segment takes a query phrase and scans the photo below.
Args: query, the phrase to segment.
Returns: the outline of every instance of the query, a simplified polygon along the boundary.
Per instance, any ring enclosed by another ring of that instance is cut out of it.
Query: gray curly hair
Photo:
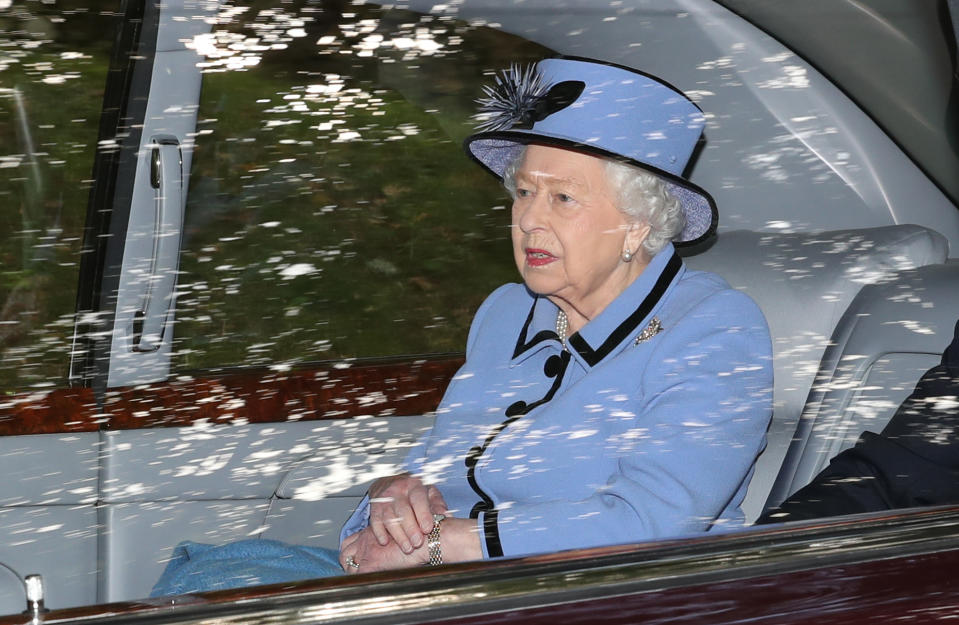
[[[669,191],[661,178],[640,168],[622,162],[600,157],[605,162],[607,180],[615,196],[617,208],[629,218],[649,225],[650,231],[641,247],[651,257],[660,252],[672,240],[681,233],[685,225],[685,217],[681,204]],[[527,147],[523,146],[503,172],[503,185],[515,199],[516,189],[515,176],[525,157]]]

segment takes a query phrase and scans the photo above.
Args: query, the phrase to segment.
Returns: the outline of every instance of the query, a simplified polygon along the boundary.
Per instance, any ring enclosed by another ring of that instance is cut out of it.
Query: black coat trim
[[[487,548],[487,552],[490,557],[501,557],[504,555],[498,531],[498,512],[495,508],[487,512],[484,516],[484,536]]]
[[[535,307],[539,299],[538,295],[531,306],[526,320],[517,338],[517,341],[512,358],[515,359],[523,353],[541,342],[548,340],[559,340],[558,334],[552,330],[542,330],[535,335],[528,342],[525,340],[534,316]]]
[[[660,276],[651,290],[640,304],[606,339],[599,348],[594,350],[578,332],[569,337],[568,343],[583,359],[590,367],[594,367],[606,357],[617,346],[637,329],[639,325],[649,314],[662,297],[682,266],[682,262],[678,254],[674,252]]]
[[[548,377],[554,378],[553,384],[542,398],[532,403],[520,400],[508,406],[504,413],[507,419],[494,427],[482,445],[475,446],[470,449],[465,459],[468,483],[481,499],[470,511],[470,518],[478,518],[481,512],[485,512],[484,521],[484,533],[488,552],[491,557],[503,556],[502,548],[499,537],[497,521],[498,516],[494,501],[477,483],[475,473],[477,463],[496,436],[512,423],[542,404],[549,402],[559,389],[571,358],[571,354],[565,350],[559,355],[550,356],[544,365],[544,374]]]

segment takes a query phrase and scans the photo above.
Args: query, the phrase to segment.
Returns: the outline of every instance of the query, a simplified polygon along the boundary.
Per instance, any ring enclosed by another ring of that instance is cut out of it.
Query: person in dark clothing
[[[924,374],[913,392],[901,405],[881,434],[864,432],[853,448],[844,451],[831,460],[830,464],[807,485],[788,498],[778,507],[763,514],[756,524],[765,524],[912,507],[959,503],[959,322],[957,322],[953,340],[944,352],[941,363]]]

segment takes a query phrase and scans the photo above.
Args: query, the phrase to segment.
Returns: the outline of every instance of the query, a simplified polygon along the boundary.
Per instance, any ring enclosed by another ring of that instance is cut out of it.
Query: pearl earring
[[[624,250],[621,257],[624,262],[630,262],[633,256],[633,255],[631,251],[627,249],[628,250]]]

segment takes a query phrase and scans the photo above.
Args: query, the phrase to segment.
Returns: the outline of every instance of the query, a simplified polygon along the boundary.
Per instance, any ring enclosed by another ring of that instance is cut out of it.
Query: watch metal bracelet
[[[427,537],[428,547],[429,566],[436,566],[443,563],[440,535],[441,527],[441,523],[446,517],[442,514],[433,514],[434,525]]]

